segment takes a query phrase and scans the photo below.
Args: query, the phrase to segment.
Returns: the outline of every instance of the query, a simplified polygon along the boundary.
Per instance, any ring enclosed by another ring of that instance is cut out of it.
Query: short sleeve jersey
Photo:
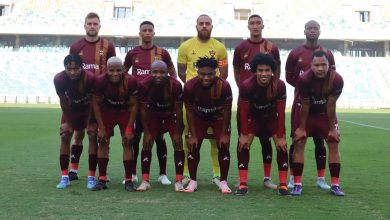
[[[107,75],[108,74],[102,74],[97,77],[94,89],[94,95],[99,96],[103,98],[101,105],[102,110],[117,111],[128,111],[131,96],[138,96],[138,87],[136,79],[134,77],[127,74],[124,78],[124,82],[117,84],[111,83]]]
[[[202,86],[198,76],[188,81],[184,86],[184,102],[187,109],[192,108],[195,115],[205,120],[213,121],[218,120],[222,120],[224,113],[224,107],[232,105],[232,92],[229,83],[220,77],[216,77],[215,80],[210,87],[206,87]]]
[[[184,64],[187,66],[186,75],[186,81],[187,81],[197,76],[196,61],[201,57],[214,57],[218,61],[220,66],[227,63],[227,51],[224,45],[216,39],[212,38],[206,43],[200,42],[197,37],[193,37],[182,43],[179,48],[177,62],[180,64]],[[219,71],[217,71],[217,75],[219,75]]]
[[[239,68],[239,85],[245,80],[253,75],[250,68],[250,64],[255,55],[259,53],[270,54],[274,58],[278,66],[281,63],[279,50],[275,44],[268,40],[263,39],[259,42],[253,42],[248,39],[239,44],[234,51],[233,62],[233,66]]]
[[[173,104],[183,102],[182,97],[183,99],[183,90],[181,85],[179,81],[178,81],[172,77],[168,76],[168,83],[163,85],[153,85],[153,76],[149,75],[141,81],[139,83],[139,95],[141,103],[145,103],[149,111],[163,114],[168,115],[172,114],[175,110]]]
[[[329,96],[339,96],[342,92],[344,82],[340,74],[333,70],[328,70],[328,75],[324,78],[319,78],[315,77],[313,71],[309,70],[300,76],[297,84],[299,92],[300,97],[303,99],[310,99],[310,109],[309,114],[322,114],[326,113],[326,107]]]
[[[286,88],[285,84],[282,80],[278,79],[272,79],[277,81],[273,84],[271,83],[266,86],[260,86],[256,80],[256,76],[252,75],[251,77],[247,79],[240,85],[239,94],[239,98],[240,100],[249,102],[250,106],[249,117],[270,117],[277,116],[276,105],[277,101],[282,101],[286,100]]]
[[[325,51],[326,55],[329,62],[329,67],[334,70],[336,70],[334,57],[331,51],[325,48],[320,46],[313,48],[309,47],[305,45],[301,45],[290,52],[287,58],[285,69],[286,73],[286,80],[291,86],[295,87],[298,79],[300,75],[301,75],[305,72],[310,69],[311,65],[312,57],[313,53],[317,51]]]
[[[89,109],[90,102],[89,99],[90,95],[91,95],[95,80],[93,73],[83,70],[79,79],[80,80],[72,80],[66,75],[65,71],[56,74],[54,78],[54,83],[56,92],[60,98],[66,99],[71,111],[84,111]]]
[[[104,74],[106,70],[106,64],[108,59],[113,56],[116,56],[115,50],[115,46],[110,42],[106,39],[101,37],[95,42],[90,42],[83,38],[79,40],[71,45],[69,53],[72,54],[76,54],[80,55],[83,61],[83,69],[88,70],[92,72],[96,75]]]
[[[140,46],[137,46],[131,50],[127,53],[125,58],[124,65],[128,68],[132,68],[131,74],[137,78],[137,80],[141,80],[150,74],[151,68],[151,64],[156,60],[160,60],[164,61],[167,65],[169,69],[174,67],[171,57],[168,52],[164,49],[160,47],[155,46],[151,47],[153,48],[145,49]]]

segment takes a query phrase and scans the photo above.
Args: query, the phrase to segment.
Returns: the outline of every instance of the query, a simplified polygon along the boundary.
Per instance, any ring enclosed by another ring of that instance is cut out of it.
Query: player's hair
[[[315,51],[312,55],[312,59],[313,61],[314,57],[325,57],[328,61],[328,58],[326,52],[322,50],[317,50],[319,51]]]
[[[97,18],[100,23],[100,18],[98,14],[94,12],[91,12],[87,14],[85,18],[85,24],[88,18],[89,19]]]
[[[199,57],[199,58],[196,63],[196,67],[199,68],[206,67],[210,67],[214,69],[216,69],[218,66],[218,61],[213,57],[209,57],[205,56],[203,57]]]
[[[144,21],[140,24],[139,28],[142,29],[140,28],[144,25],[151,25],[154,29],[154,24],[150,21]]]
[[[270,67],[272,72],[273,72],[274,74],[277,69],[276,61],[275,60],[272,56],[268,54],[259,53],[254,56],[254,57],[251,62],[250,66],[252,73],[256,73],[257,67],[259,65],[266,65]],[[277,80],[272,76],[268,87],[267,90],[267,94],[266,96],[268,101],[269,101],[273,100],[276,96],[277,90]]]
[[[249,20],[255,17],[262,19],[260,20],[263,21],[262,17],[260,15],[256,14],[251,14],[253,15],[249,16],[248,21],[249,23]]]
[[[209,15],[205,14],[200,14],[202,15],[199,15],[196,21],[197,24],[200,18],[201,17],[205,16],[209,18],[210,18],[211,23],[212,23],[212,19]]]
[[[68,66],[66,65],[71,65],[72,61],[73,62],[77,65],[75,66],[81,68],[82,66],[82,58],[77,54],[68,54],[64,59],[63,64],[64,62],[64,67]],[[84,89],[86,81],[86,75],[85,75],[83,70],[80,71],[82,71],[80,77],[78,87],[79,93],[82,94],[84,93]]]
[[[314,23],[318,24],[319,29],[320,28],[320,24],[316,21],[315,20],[311,20],[307,22],[306,21],[304,28],[306,28],[308,24],[313,22]]]

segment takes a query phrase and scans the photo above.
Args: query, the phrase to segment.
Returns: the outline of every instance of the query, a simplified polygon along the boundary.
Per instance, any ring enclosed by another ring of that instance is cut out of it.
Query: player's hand
[[[152,148],[153,142],[151,134],[148,132],[144,132],[143,140],[143,144],[144,150],[150,150]]]
[[[247,135],[241,134],[239,138],[239,142],[238,151],[240,152],[244,149],[248,149],[249,151],[249,136]]]
[[[224,133],[225,134],[222,134],[219,140],[219,144],[221,145],[228,146],[230,142],[230,136],[228,134]]]
[[[282,151],[287,152],[287,144],[286,140],[284,136],[280,138],[279,139],[276,135],[274,136],[273,137],[273,141],[274,139],[275,146],[278,151]]]
[[[132,133],[125,133],[123,137],[123,144],[126,146],[132,146],[132,142],[134,137],[134,134]]]
[[[108,142],[108,140],[106,136],[106,132],[105,127],[99,127],[98,132],[98,143],[101,145],[106,145]]]
[[[294,142],[296,142],[301,141],[307,137],[306,132],[306,130],[303,130],[299,128],[297,128],[294,133]]]
[[[175,133],[172,138],[173,145],[175,150],[182,150],[183,148],[183,144],[182,137],[179,133]]]
[[[339,143],[340,139],[340,137],[339,132],[335,129],[333,129],[329,131],[328,136],[326,140],[328,142],[334,142]]]
[[[187,145],[188,143],[188,148],[189,152],[192,152],[193,148],[198,146],[198,140],[195,135],[191,134],[188,134]]]

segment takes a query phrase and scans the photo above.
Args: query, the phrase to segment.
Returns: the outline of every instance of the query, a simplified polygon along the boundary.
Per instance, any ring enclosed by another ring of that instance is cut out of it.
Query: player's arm
[[[94,93],[92,99],[92,103],[93,109],[98,126],[98,138],[102,139],[100,140],[105,140],[106,137],[107,139],[104,125],[102,118],[102,115],[100,106],[103,99],[103,95]]]
[[[294,68],[295,64],[294,63],[296,62],[294,57],[290,51],[290,53],[286,61],[285,70],[285,75],[287,83],[294,87],[296,86],[297,79],[298,81],[299,74],[296,74]]]
[[[226,80],[227,80],[228,74],[228,62],[227,57],[223,59],[218,61],[218,65],[219,69],[220,77]]]
[[[130,115],[129,120],[126,127],[125,132],[125,140],[129,142],[134,136],[134,127],[133,127],[136,116],[138,109],[138,95],[136,94],[132,94],[130,97],[128,111],[129,109]]]
[[[250,104],[249,100],[245,100],[240,97],[239,96],[238,104],[239,112],[238,110],[239,116],[238,114],[240,126],[239,143],[238,150],[240,151],[245,148],[249,148],[250,147],[249,138],[249,129],[248,122],[249,116]]]
[[[231,90],[229,85],[229,87],[230,93],[228,99],[223,106],[223,119],[222,126],[221,139],[219,140],[220,144],[225,144],[225,146],[228,146],[228,144],[230,141],[230,136],[228,135],[228,131],[230,128],[231,117],[232,99],[232,95]]]
[[[294,141],[299,141],[306,138],[306,122],[309,114],[310,104],[310,99],[301,97],[301,108],[299,114],[299,126],[295,132],[294,133]]]
[[[327,105],[327,109],[326,107],[327,112],[329,129],[329,133],[328,136],[327,141],[331,141],[334,142],[334,141],[339,142],[339,136],[337,131],[335,127],[336,121],[336,102],[338,98],[338,96],[329,96],[328,98]]]
[[[178,68],[178,75],[182,82],[185,83],[186,81],[186,77],[187,65],[185,64],[179,63],[177,64]]]
[[[238,88],[239,86],[239,67],[237,66],[233,66],[234,76],[235,82],[237,86]]]
[[[65,88],[62,87],[56,77],[54,79],[54,84],[56,92],[59,98],[61,110],[62,110],[65,123],[66,122],[70,122],[69,117],[70,108],[67,97],[66,96],[65,92]]]
[[[280,79],[281,71],[281,63],[279,50],[275,45],[274,49],[274,53],[276,65],[277,68],[276,69],[274,75],[276,79]]]
[[[278,127],[276,135],[274,138],[276,148],[279,150],[287,151],[287,145],[285,135],[286,131],[285,130],[285,109],[286,105],[285,92],[285,85],[284,87],[284,98],[282,99],[278,99],[276,102],[277,119]]]

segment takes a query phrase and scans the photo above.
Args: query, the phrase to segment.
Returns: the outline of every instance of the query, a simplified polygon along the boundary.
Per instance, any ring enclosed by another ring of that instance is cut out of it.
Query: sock
[[[160,170],[160,175],[165,174],[166,174],[167,156],[167,148],[166,143],[164,138],[162,141],[163,142],[156,142],[157,154]]]
[[[295,185],[302,185],[301,178],[303,172],[304,164],[302,163],[295,163],[293,164],[294,174],[295,174],[294,177],[294,181]]]
[[[174,153],[175,168],[176,172],[176,181],[180,181],[182,180],[184,165],[184,151],[179,151],[175,150]]]
[[[89,175],[87,176],[95,176],[96,169],[97,165],[97,155],[95,154],[90,154],[89,157],[88,161],[89,165]]]
[[[109,159],[107,158],[98,158],[97,161],[98,161],[99,173],[99,180],[105,181],[107,180],[107,176],[106,172],[107,170],[107,166]]]
[[[248,174],[248,170],[241,169],[239,170],[240,186],[242,185],[247,186],[247,180]]]
[[[272,160],[272,146],[270,141],[268,140],[260,140],[262,148],[263,164],[264,175],[264,179],[270,179],[271,168]]]
[[[141,153],[141,158],[142,176],[142,180],[145,181],[149,181],[149,177],[151,161],[152,157],[151,150],[142,150]]]
[[[240,185],[247,185],[248,167],[250,156],[250,151],[247,149],[242,149],[240,153],[237,149],[237,151],[238,165],[240,181]]]
[[[221,173],[220,180],[222,181],[226,181],[228,176],[228,173],[230,165],[230,153],[228,149],[230,147],[222,144],[221,145],[218,152],[218,159],[220,166],[220,175]]]
[[[68,174],[69,159],[69,155],[64,154],[60,154],[60,155],[59,159],[60,165],[62,176],[67,176]]]
[[[191,179],[196,181],[197,177],[197,170],[200,159],[200,146],[196,147],[198,148],[194,147],[192,151],[193,152],[188,152],[187,160],[188,162],[188,167]]]
[[[71,171],[77,172],[81,154],[83,149],[83,145],[72,145],[71,150]]]
[[[313,136],[313,140],[315,145],[315,156],[317,168],[317,176],[319,177],[323,177],[325,176],[326,160],[326,149],[324,145],[324,139],[320,138],[314,138]]]
[[[341,168],[341,164],[339,163],[329,163],[329,168],[331,176],[331,185],[335,185],[338,186],[339,184],[339,176]]]
[[[279,178],[279,185],[282,186],[286,186],[287,177],[288,169],[288,156],[287,152],[281,151],[277,151],[277,158]]]
[[[132,175],[134,171],[134,160],[123,160],[123,163],[125,171],[125,181],[132,181]]]

